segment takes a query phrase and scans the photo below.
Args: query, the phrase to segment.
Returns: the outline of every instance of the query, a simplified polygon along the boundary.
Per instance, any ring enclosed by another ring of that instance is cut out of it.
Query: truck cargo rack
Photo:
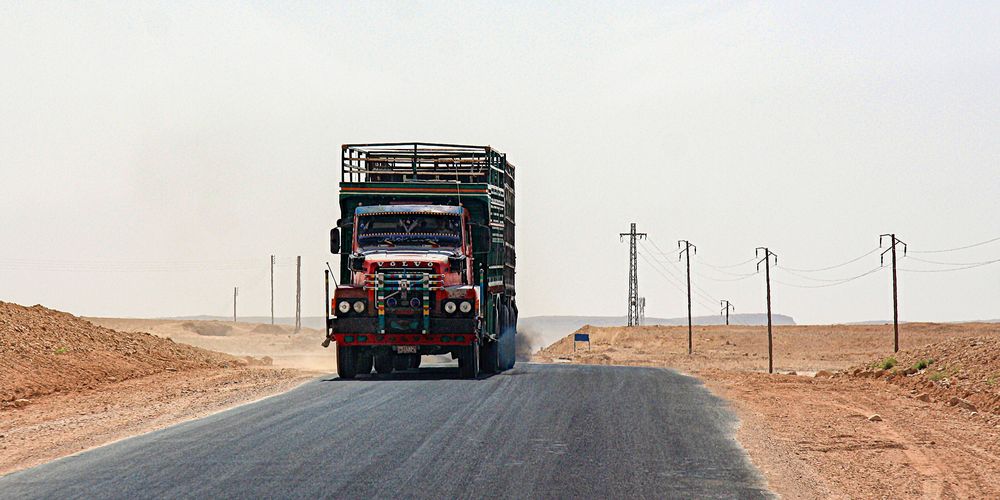
[[[434,182],[487,183],[498,186],[504,186],[504,178],[514,178],[514,166],[506,162],[506,154],[495,151],[489,146],[480,146],[410,142],[398,143],[346,144],[342,146],[342,182]]]

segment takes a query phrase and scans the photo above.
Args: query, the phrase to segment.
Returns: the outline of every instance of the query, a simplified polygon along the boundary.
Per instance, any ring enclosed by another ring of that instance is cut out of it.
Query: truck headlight
[[[472,304],[468,301],[462,301],[459,307],[461,312],[466,314],[470,312],[472,309]]]
[[[449,314],[453,314],[457,309],[457,305],[453,302],[449,301],[444,304],[444,308],[445,312]]]
[[[353,307],[354,311],[359,314],[363,313],[365,310],[366,305],[364,301],[359,300],[359,301],[354,302]]]
[[[351,308],[351,304],[347,301],[346,300],[344,301],[340,301],[338,305],[338,311],[343,314],[345,314],[349,312]]]

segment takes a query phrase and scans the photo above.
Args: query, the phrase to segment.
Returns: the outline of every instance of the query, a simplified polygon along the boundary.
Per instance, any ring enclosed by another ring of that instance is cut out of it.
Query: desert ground
[[[892,325],[780,326],[773,330],[775,374],[767,374],[767,327],[713,326],[693,328],[693,354],[687,355],[688,327],[584,327],[579,331],[590,334],[591,343],[574,343],[572,334],[535,354],[535,361],[670,367],[702,379],[710,389],[731,402],[742,420],[737,436],[776,493],[789,498],[1000,498],[1000,324],[931,324],[901,324],[900,353],[892,354]]]
[[[209,350],[240,356],[271,359],[273,366],[328,373],[334,371],[336,366],[334,350],[324,348],[320,345],[324,338],[322,330],[303,328],[297,334],[292,326],[263,323],[161,319],[141,319],[89,317],[85,319],[97,325],[123,332],[145,332],[164,338]]]
[[[266,325],[148,320],[88,320],[37,305],[30,307],[0,302],[0,475],[133,435],[143,433],[285,391],[315,377],[321,363],[312,351],[323,337],[314,331],[292,334],[288,329]],[[101,326],[94,322],[122,328],[117,330]]]

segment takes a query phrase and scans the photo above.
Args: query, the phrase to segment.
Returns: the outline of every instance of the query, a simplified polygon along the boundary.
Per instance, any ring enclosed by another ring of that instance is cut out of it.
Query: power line
[[[996,260],[991,261],[969,262],[947,262],[924,259],[918,257],[908,256],[907,258],[909,259],[932,264],[955,266],[978,266],[996,262]]]
[[[797,273],[790,270],[781,266],[774,266],[778,269],[788,273],[799,278],[803,279],[817,282],[832,283],[839,283],[849,281],[858,277],[863,276],[863,274],[849,277],[841,278],[818,278]]]
[[[733,264],[727,265],[714,265],[708,262],[701,261],[702,263],[708,266],[719,270],[732,268],[742,266],[753,262],[756,258],[752,258],[745,261]]]
[[[704,298],[714,303],[716,299],[712,295],[711,293],[696,285],[693,287],[700,292]],[[653,258],[662,265],[665,262],[671,266],[675,270],[679,273],[683,273],[683,271],[678,268],[677,264],[670,260],[662,260]],[[659,247],[651,240],[648,241],[659,251]],[[668,255],[661,251],[653,253],[658,253],[664,257]],[[649,250],[641,241],[640,244],[644,249]],[[683,278],[678,277],[679,281]]]
[[[740,281],[756,276],[756,273],[747,274],[739,277],[731,278],[717,278],[706,275],[695,271],[695,274],[701,277],[712,281],[723,282],[733,282]]]
[[[707,291],[696,285],[693,286],[696,295],[714,304],[716,299]],[[639,253],[649,264],[657,264],[665,271],[670,272],[670,269],[665,266],[663,260],[652,257],[652,261],[646,258],[645,254]],[[682,293],[686,293],[684,290],[683,278],[675,276],[671,274],[669,279],[675,280],[673,282]],[[676,266],[673,262],[669,261],[665,261],[672,266]],[[714,308],[714,305],[710,306],[705,306],[710,309]],[[650,250],[647,248],[643,245],[643,249]]]
[[[946,269],[912,269],[900,268],[899,271],[910,272],[935,273],[944,272],[960,271],[984,266],[1000,262],[1000,258],[996,260],[988,261],[970,265],[967,265],[963,267],[950,268]]]
[[[853,281],[874,273],[882,269],[881,265],[861,274],[830,283],[815,285],[802,285],[789,283],[778,280],[774,280],[775,282],[786,286],[809,289],[833,287]],[[776,268],[780,269],[782,268],[778,267]]]
[[[834,265],[822,268],[804,269],[790,268],[786,266],[779,266],[786,270],[798,272],[817,272],[830,270],[845,266],[858,261],[878,251],[881,248],[877,247],[853,259]]]
[[[677,291],[683,295],[686,293],[683,284],[676,280],[678,279],[665,273],[661,270],[662,264],[658,265],[658,261],[652,260],[643,253],[638,253],[638,255],[652,267],[655,272],[665,278]],[[707,304],[701,296],[694,296],[695,300],[703,307],[709,310],[714,310],[714,303]]]
[[[972,248],[988,244],[996,241],[1000,241],[1000,237],[996,237],[988,240],[964,246],[946,249],[932,250],[915,250],[910,253],[919,253],[923,254],[940,253],[950,252]]]

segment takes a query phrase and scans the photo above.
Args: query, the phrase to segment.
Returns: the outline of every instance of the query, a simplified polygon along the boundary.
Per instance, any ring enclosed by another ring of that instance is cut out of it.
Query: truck
[[[514,167],[503,153],[487,146],[410,142],[402,143],[346,144],[342,146],[339,204],[341,217],[330,232],[330,251],[340,256],[339,277],[328,267],[326,285],[327,332],[324,347],[335,344],[338,376],[347,380],[374,371],[381,375],[418,368],[423,355],[442,355],[457,359],[460,378],[476,378],[482,373],[497,373],[515,367],[517,308],[515,297],[515,238]],[[329,278],[335,278],[332,298]]]

